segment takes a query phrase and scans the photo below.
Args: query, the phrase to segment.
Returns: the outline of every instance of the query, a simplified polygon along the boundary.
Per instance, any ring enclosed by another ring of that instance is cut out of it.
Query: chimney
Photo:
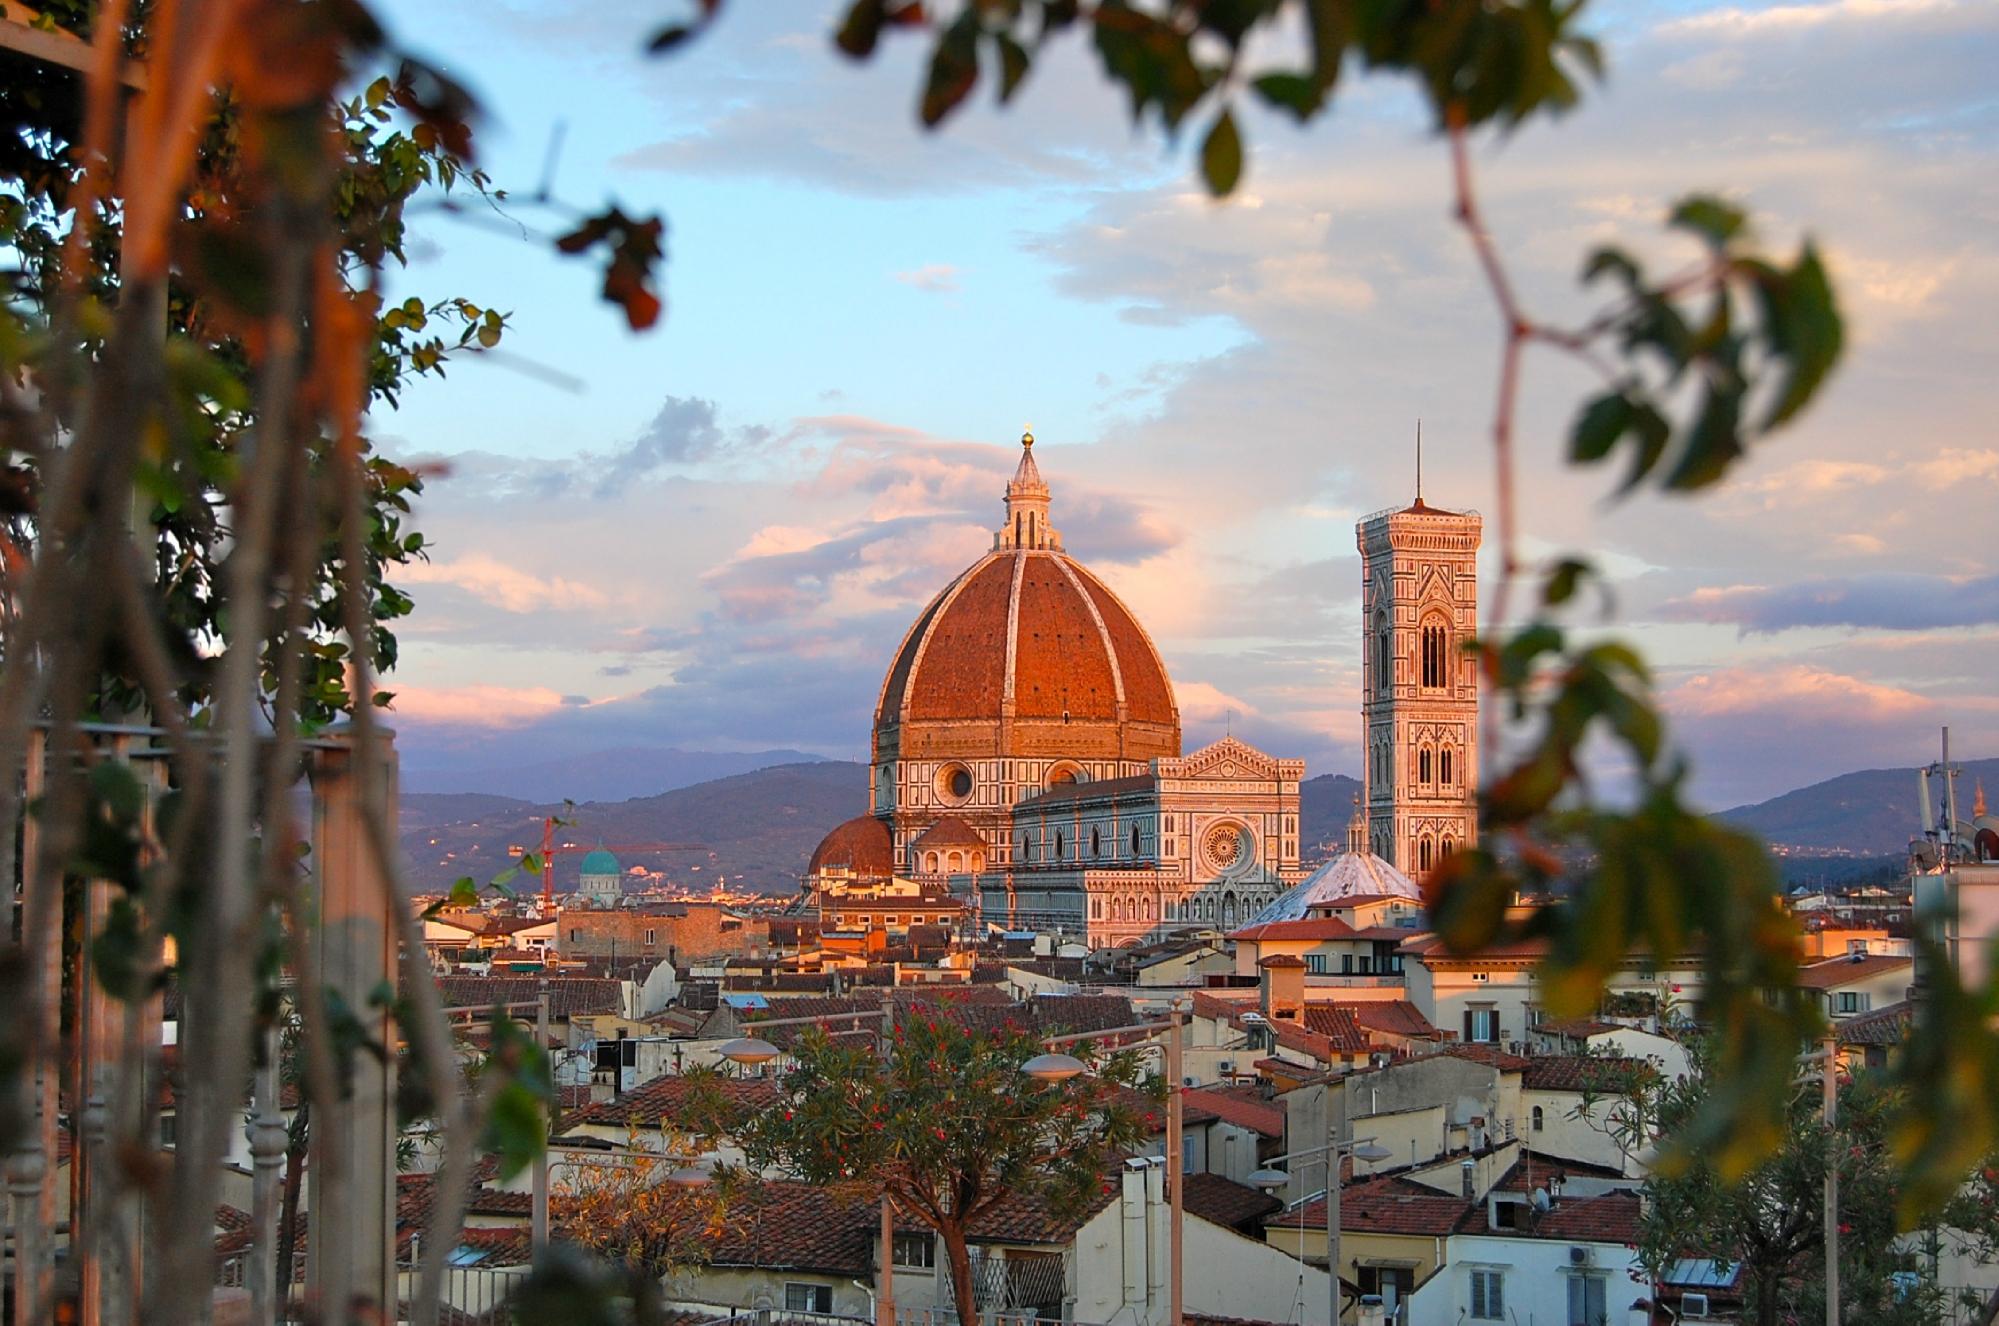
[[[1302,959],[1289,955],[1277,955],[1261,960],[1261,1010],[1267,1018],[1273,1021],[1283,1020],[1295,1023],[1302,1022],[1306,966]]]
[[[1471,1159],[1465,1159],[1460,1164],[1462,1196],[1468,1199],[1474,1198],[1476,1194],[1476,1176],[1477,1166],[1475,1161]]]

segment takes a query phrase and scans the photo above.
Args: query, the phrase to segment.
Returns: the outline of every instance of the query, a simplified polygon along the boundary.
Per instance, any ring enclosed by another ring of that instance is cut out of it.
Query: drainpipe
[[[1146,1281],[1145,1255],[1146,1251],[1145,1166],[1143,1161],[1127,1160],[1121,1179],[1121,1197],[1122,1303],[1127,1307],[1143,1301]]]
[[[1166,1261],[1164,1245],[1167,1232],[1165,1228],[1167,1211],[1163,1181],[1165,1166],[1162,1158],[1147,1158],[1145,1176],[1146,1198],[1146,1266],[1147,1270],[1146,1321],[1159,1321],[1159,1311],[1166,1304]]]

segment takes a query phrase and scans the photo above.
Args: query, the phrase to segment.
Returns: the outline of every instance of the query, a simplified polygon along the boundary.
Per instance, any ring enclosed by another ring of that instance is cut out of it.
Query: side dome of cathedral
[[[1144,761],[1180,754],[1180,719],[1166,670],[1156,647],[1132,613],[1102,581],[1063,551],[1059,533],[1048,524],[1049,490],[1033,459],[1031,433],[1006,496],[1006,516],[990,552],[948,585],[926,606],[902,642],[885,679],[876,710],[873,746],[876,762],[937,757]]]

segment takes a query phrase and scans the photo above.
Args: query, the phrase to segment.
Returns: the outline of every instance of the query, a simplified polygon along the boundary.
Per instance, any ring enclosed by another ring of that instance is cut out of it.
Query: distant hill
[[[1889,857],[1905,851],[1909,839],[1921,831],[1915,769],[1868,770],[1848,773],[1762,802],[1722,811],[1719,817],[1757,834],[1774,847],[1791,851],[1870,857]],[[1969,818],[1975,782],[1982,778],[1990,790],[1999,793],[1999,759],[1964,761],[1957,789],[1960,818]]]
[[[1312,862],[1327,858],[1344,848],[1348,827],[1354,811],[1354,801],[1361,791],[1360,781],[1343,775],[1325,774],[1308,779],[1300,785],[1300,860]]]
[[[632,800],[582,802],[566,813],[560,804],[472,794],[404,794],[401,839],[415,889],[435,890],[466,874],[484,882],[508,866],[510,845],[539,849],[544,816],[565,816],[573,823],[558,831],[559,839],[587,848],[602,843],[683,842],[704,844],[704,852],[620,853],[625,864],[667,869],[672,879],[702,886],[724,874],[732,884],[767,892],[794,891],[812,850],[829,828],[867,809],[868,766],[844,761],[819,761],[764,768]],[[575,887],[581,851],[558,854],[554,882],[559,891]]]
[[[489,753],[428,752],[413,743],[403,753],[401,784],[406,793],[481,793],[539,803],[614,801],[643,797],[774,766],[818,762],[822,757],[787,749],[752,752],[712,752],[650,747],[620,747],[531,763],[514,763],[492,759]]]

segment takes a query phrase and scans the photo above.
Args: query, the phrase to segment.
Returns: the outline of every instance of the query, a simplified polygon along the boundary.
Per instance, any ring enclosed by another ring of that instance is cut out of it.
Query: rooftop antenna
[[[1420,418],[1416,421],[1416,443],[1415,500],[1419,505],[1422,500],[1422,457],[1421,434],[1421,423]]]

